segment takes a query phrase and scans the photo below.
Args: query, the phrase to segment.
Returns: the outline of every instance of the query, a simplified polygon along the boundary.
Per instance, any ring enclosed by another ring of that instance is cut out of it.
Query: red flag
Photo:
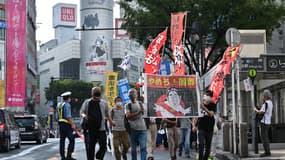
[[[172,13],[171,16],[171,28],[170,32],[171,38],[171,42],[174,60],[175,65],[174,68],[174,73],[180,75],[184,75],[185,73],[185,69],[184,56],[183,54],[184,50],[182,40],[183,31],[184,23],[185,12],[181,12],[177,13]]]
[[[223,57],[222,61],[219,65],[214,72],[213,78],[212,79],[211,84],[209,88],[213,93],[213,102],[216,103],[224,86],[224,77],[230,73],[230,68],[233,61],[235,61],[236,57],[238,54],[241,48],[240,44],[239,46],[235,47],[231,47],[229,46],[226,50]]]
[[[147,50],[146,51],[146,56],[144,61],[145,73],[149,73],[156,74],[158,73],[159,69],[158,67],[161,61],[161,58],[159,52],[162,46],[164,45],[167,38],[167,28],[157,36],[150,44]]]

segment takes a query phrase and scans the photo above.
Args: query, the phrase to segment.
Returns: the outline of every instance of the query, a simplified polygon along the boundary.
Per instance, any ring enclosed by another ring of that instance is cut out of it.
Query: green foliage
[[[219,61],[226,46],[225,39],[225,33],[228,28],[233,27],[240,29],[265,29],[267,34],[267,40],[270,41],[273,30],[283,22],[285,11],[284,0],[277,1],[273,0],[204,0],[153,0],[154,1],[146,0],[121,0],[119,3],[125,11],[124,16],[125,22],[123,25],[129,33],[130,37],[146,47],[146,49],[153,38],[157,36],[158,33],[162,32],[165,28],[170,26],[170,21],[171,13],[187,11],[187,21],[185,54],[190,54],[185,56],[190,57],[194,63],[198,63],[194,53],[199,52],[196,50],[198,43],[191,41],[191,35],[196,32],[199,32],[200,36],[202,35],[211,37],[211,42],[204,47],[212,47],[208,58],[204,60],[204,64],[208,64],[209,59],[211,59],[214,65]],[[172,59],[170,42],[168,41],[164,52]],[[192,28],[193,22],[198,22],[201,27],[198,31]],[[189,58],[186,61],[186,65],[191,69],[190,60]],[[201,75],[206,72],[206,65],[203,68]]]
[[[77,114],[84,100],[91,97],[91,90],[93,86],[93,84],[82,81],[73,80],[69,79],[66,79],[62,80],[54,80],[52,83],[51,81],[48,88],[45,92],[46,98],[48,100],[53,100],[55,103],[57,100],[57,96],[59,96],[63,93],[67,91],[71,91],[72,93],[71,97],[72,97],[71,105],[72,107],[72,111],[76,113]],[[54,108],[56,105],[57,104],[54,104]]]

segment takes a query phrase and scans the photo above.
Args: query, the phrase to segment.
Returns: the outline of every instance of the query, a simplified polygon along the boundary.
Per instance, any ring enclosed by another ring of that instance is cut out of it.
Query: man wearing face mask
[[[96,143],[98,142],[100,147],[97,153],[96,154],[96,159],[103,160],[104,158],[105,153],[107,149],[107,137],[106,132],[105,119],[109,120],[110,126],[114,126],[115,124],[112,120],[109,114],[108,107],[107,103],[101,97],[101,88],[99,87],[93,87],[91,92],[92,96],[92,98],[85,100],[81,107],[80,113],[81,117],[87,119],[88,123],[87,128],[88,129],[84,131],[86,150],[87,150],[87,159],[90,160],[94,160],[95,150]]]
[[[130,126],[131,129],[130,134],[131,150],[131,154],[132,160],[137,160],[137,144],[139,144],[140,148],[141,160],[146,160],[147,152],[146,150],[147,134],[145,122],[143,117],[144,111],[142,104],[140,104],[137,100],[137,91],[133,88],[129,90],[129,97],[131,100],[131,102],[127,104],[126,103],[125,110],[126,108],[125,114],[126,112],[126,118],[128,119]]]
[[[124,118],[125,112],[122,101],[121,96],[120,98],[119,96],[115,98],[115,104],[116,106],[111,110],[110,114],[112,119],[115,124],[116,125],[112,127],[113,139],[114,148],[114,152],[116,160],[121,160],[121,155],[123,158],[123,160],[127,160],[127,154],[129,147],[129,140],[128,134],[124,126]],[[120,147],[122,147],[120,152]]]
[[[211,144],[213,133],[214,128],[215,120],[214,116],[217,108],[215,104],[212,101],[213,92],[209,90],[207,90],[203,98],[203,105],[202,103],[201,108],[203,111],[203,116],[197,119],[194,119],[193,128],[194,132],[196,129],[196,125],[198,128],[198,133],[199,151],[199,160],[207,160],[210,154]]]

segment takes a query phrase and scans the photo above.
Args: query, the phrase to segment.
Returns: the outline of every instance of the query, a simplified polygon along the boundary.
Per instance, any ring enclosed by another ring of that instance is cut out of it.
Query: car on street
[[[35,141],[39,144],[46,143],[48,138],[48,131],[43,124],[42,125],[37,115],[27,114],[21,114],[19,115],[14,115],[15,120],[19,127],[21,140],[24,141]]]
[[[6,109],[1,108],[0,111],[0,149],[7,152],[10,150],[10,147],[15,146],[15,148],[20,148],[21,146],[21,141],[19,128],[15,122],[14,118],[12,113]]]

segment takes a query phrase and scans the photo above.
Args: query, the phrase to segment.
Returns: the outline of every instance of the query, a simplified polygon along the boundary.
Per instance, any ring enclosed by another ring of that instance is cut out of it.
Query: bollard
[[[223,132],[223,147],[224,151],[230,151],[230,135],[229,130],[230,122],[224,122],[222,130]]]
[[[243,122],[244,123],[240,123],[239,126],[239,149],[240,157],[247,157],[248,155],[248,136],[247,134],[248,128],[247,124]]]

